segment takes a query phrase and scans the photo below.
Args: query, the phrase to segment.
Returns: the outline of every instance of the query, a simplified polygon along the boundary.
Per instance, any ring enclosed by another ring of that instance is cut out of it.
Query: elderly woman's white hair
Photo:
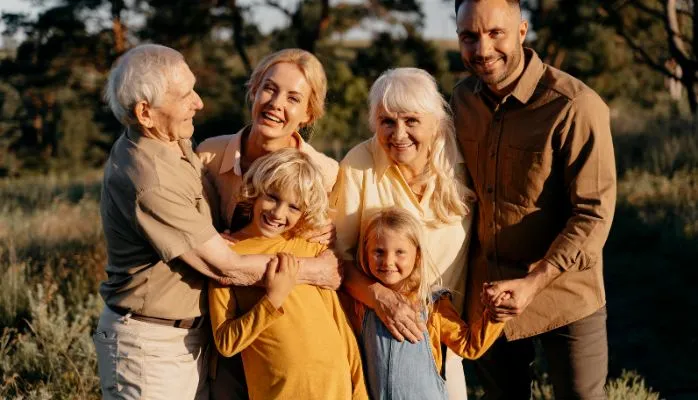
[[[153,106],[157,106],[168,89],[168,83],[176,66],[184,61],[183,55],[177,51],[165,46],[154,44],[144,44],[133,48],[121,56],[116,62],[109,75],[104,94],[104,98],[115,116],[125,127],[138,124],[134,112],[135,105],[140,101],[144,101]]]
[[[467,215],[470,211],[469,203],[476,201],[474,193],[463,184],[464,177],[456,177],[458,153],[454,125],[449,105],[440,93],[433,77],[427,72],[418,68],[398,68],[385,71],[372,85],[369,95],[370,110],[369,123],[371,130],[375,133],[379,106],[392,113],[409,112],[434,115],[440,123],[430,149],[429,160],[422,177],[425,181],[436,179],[435,186],[431,201],[438,223],[449,223],[454,219]]]

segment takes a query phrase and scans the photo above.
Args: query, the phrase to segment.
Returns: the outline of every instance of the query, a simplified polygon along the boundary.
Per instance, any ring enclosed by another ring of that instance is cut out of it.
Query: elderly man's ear
[[[154,123],[151,106],[145,101],[139,101],[134,107],[134,114],[140,126],[147,129],[153,128]]]

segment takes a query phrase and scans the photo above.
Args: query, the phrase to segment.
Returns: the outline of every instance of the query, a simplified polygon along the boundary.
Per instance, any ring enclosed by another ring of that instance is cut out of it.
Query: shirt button
[[[488,186],[486,190],[488,194],[492,194],[493,192],[493,188],[492,186]]]
[[[495,152],[491,152],[490,154],[490,158],[495,158],[495,154],[496,156]]]
[[[489,228],[494,228],[494,222],[489,222]]]

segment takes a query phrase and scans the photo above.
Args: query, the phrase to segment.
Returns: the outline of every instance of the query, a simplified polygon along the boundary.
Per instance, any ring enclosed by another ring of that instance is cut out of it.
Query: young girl
[[[268,266],[264,281],[265,287],[223,287],[212,281],[209,286],[209,306],[215,344],[219,353],[217,365],[212,365],[211,375],[215,376],[212,386],[213,397],[231,398],[231,388],[227,386],[225,358],[241,352],[249,399],[367,399],[358,345],[334,291],[303,284],[296,284],[297,257],[315,257],[327,248],[323,244],[307,242],[298,235],[327,223],[328,202],[320,173],[307,155],[295,149],[282,149],[256,160],[244,176],[241,200],[252,206],[251,222],[232,236],[238,241],[231,246],[240,254],[279,254]]]
[[[413,344],[408,341],[400,342],[394,339],[374,311],[356,302],[352,321],[363,349],[366,381],[371,398],[375,400],[388,399],[448,399],[445,384],[440,374],[442,361],[442,343],[462,357],[472,359],[479,357],[491,346],[501,333],[504,324],[491,322],[487,311],[478,323],[468,326],[461,320],[450,299],[450,294],[445,290],[433,290],[429,286],[430,276],[438,276],[430,262],[426,249],[421,247],[421,225],[408,211],[397,208],[387,208],[380,211],[371,218],[366,226],[359,252],[360,264],[365,273],[413,301],[427,323],[426,339]]]

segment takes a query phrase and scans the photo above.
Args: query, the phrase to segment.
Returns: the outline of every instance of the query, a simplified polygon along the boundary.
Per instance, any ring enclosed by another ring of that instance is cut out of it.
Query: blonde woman
[[[217,199],[211,199],[218,211],[218,224],[221,229],[230,228],[241,186],[243,174],[257,158],[283,148],[295,148],[308,155],[319,166],[322,173],[323,186],[329,193],[335,183],[338,167],[337,162],[317,151],[303,140],[298,131],[303,127],[308,127],[323,116],[327,84],[323,67],[317,58],[309,52],[299,49],[285,49],[267,56],[257,65],[248,82],[248,100],[251,105],[251,122],[234,134],[218,136],[206,140],[198,146],[197,152],[204,165],[206,176],[215,188]],[[329,224],[308,234],[316,241],[326,245],[333,237],[332,225]]]
[[[357,266],[355,256],[366,223],[375,211],[385,207],[396,206],[408,211],[425,226],[425,245],[433,256],[433,260],[440,276],[427,276],[429,283],[441,278],[444,286],[453,292],[456,309],[462,312],[466,275],[466,260],[472,216],[470,209],[474,196],[462,183],[463,161],[457,150],[452,119],[447,104],[439,93],[433,77],[425,71],[415,68],[399,68],[384,72],[373,85],[370,92],[370,110],[369,123],[374,136],[351,150],[340,164],[340,170],[330,203],[336,209],[337,249],[345,264],[345,287],[350,295],[374,311],[395,338],[415,343],[422,340],[426,327],[418,312],[405,297],[369,277]],[[449,398],[462,399],[466,397],[462,365],[458,356],[449,351],[445,368]]]
[[[260,61],[248,81],[248,100],[251,106],[251,122],[236,133],[209,138],[197,146],[197,152],[202,162],[206,181],[212,184],[214,193],[207,196],[215,215],[216,227],[222,231],[234,231],[245,226],[250,220],[252,210],[244,205],[237,207],[239,197],[243,184],[243,176],[254,161],[265,155],[284,148],[295,148],[305,154],[320,168],[323,188],[329,193],[335,183],[338,167],[337,162],[317,151],[303,140],[298,132],[303,127],[308,127],[323,116],[327,85],[324,69],[318,59],[309,52],[299,49],[285,49],[271,54]],[[311,275],[308,283],[326,287],[336,288],[335,284],[326,284],[338,276],[337,259],[331,250],[325,250],[315,258],[315,263],[327,267],[306,272],[299,272],[299,276]],[[235,356],[229,363],[226,371],[230,398],[246,398],[247,389],[245,385],[241,357]],[[328,223],[315,229],[305,231],[303,236],[316,243],[327,245],[334,239],[334,225]],[[236,240],[224,232],[221,236],[230,241]]]

